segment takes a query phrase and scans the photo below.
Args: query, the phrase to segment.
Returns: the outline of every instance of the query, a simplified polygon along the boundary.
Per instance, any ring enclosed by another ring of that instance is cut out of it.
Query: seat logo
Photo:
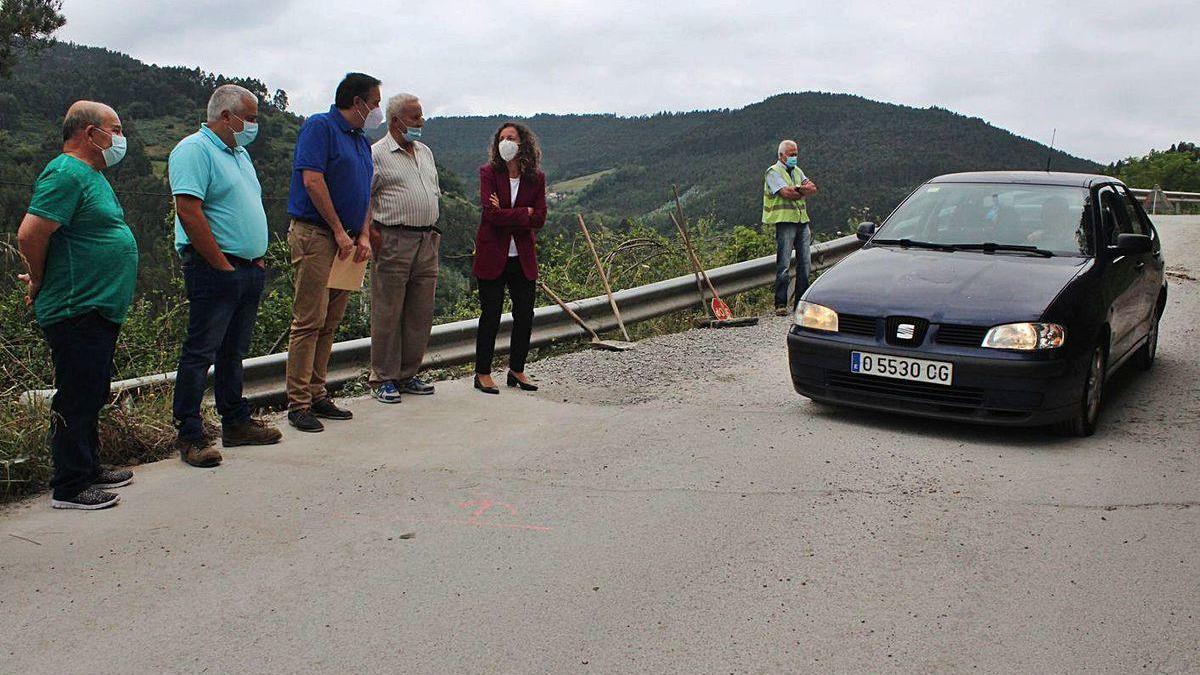
[[[915,333],[915,325],[907,323],[902,323],[897,326],[896,333],[896,338],[902,340],[910,340],[914,339]]]

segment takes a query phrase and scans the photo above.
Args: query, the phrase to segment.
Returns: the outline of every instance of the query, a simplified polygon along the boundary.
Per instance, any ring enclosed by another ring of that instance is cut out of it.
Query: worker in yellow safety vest
[[[807,211],[806,198],[817,193],[817,187],[797,165],[798,147],[793,140],[783,140],[778,147],[778,161],[768,168],[764,178],[762,223],[776,226],[776,263],[775,306],[777,315],[786,316],[807,288],[811,271],[810,248],[811,233]],[[795,294],[790,305],[788,301],[789,271],[793,250],[796,254]]]

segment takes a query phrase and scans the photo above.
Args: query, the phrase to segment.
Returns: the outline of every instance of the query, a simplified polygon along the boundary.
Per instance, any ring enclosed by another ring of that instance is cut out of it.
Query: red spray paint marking
[[[546,531],[552,529],[547,526],[520,524],[509,524],[481,522],[481,517],[493,508],[498,507],[505,509],[513,516],[519,515],[517,509],[510,504],[501,502],[495,502],[487,498],[467,501],[458,505],[461,509],[475,509],[464,523],[475,526]]]
[[[473,500],[461,503],[459,507],[465,509],[475,507],[475,510],[469,518],[467,522],[471,524],[478,524],[479,518],[485,514],[492,508],[498,506],[502,507],[508,510],[513,516],[517,516],[517,509],[510,504],[499,502],[494,502],[489,499],[486,498],[478,500]]]
[[[386,523],[418,521],[472,526],[481,528],[525,530],[530,531],[551,531],[551,526],[517,523],[494,522],[506,516],[485,517],[489,511],[497,508],[505,510],[512,516],[518,516],[518,510],[510,504],[486,498],[479,498],[458,504],[459,509],[473,509],[466,520],[447,520],[423,518],[419,516],[413,517],[389,516],[384,517],[355,514],[333,513],[334,517],[343,520],[362,519]]]

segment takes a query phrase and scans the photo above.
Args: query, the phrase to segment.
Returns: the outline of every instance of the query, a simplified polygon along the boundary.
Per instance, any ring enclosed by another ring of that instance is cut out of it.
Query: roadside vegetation
[[[47,439],[50,411],[45,398],[23,396],[26,392],[51,389],[54,381],[49,352],[18,286],[5,283],[0,302],[0,502],[17,499],[45,488],[52,468]],[[174,370],[185,331],[187,307],[179,271],[172,269],[167,288],[141,292],[121,333],[116,356],[114,379],[123,379]],[[171,390],[169,386],[144,387],[134,395],[116,396],[101,416],[102,459],[105,463],[126,466],[168,457],[174,432],[171,422]],[[680,243],[635,220],[609,225],[599,219],[588,224],[615,291],[690,273]],[[565,300],[602,295],[603,287],[582,237],[561,233],[540,244],[543,280]],[[285,241],[272,242],[268,254],[270,277],[261,305],[250,357],[286,350],[292,300],[291,275]],[[727,226],[702,217],[692,227],[697,253],[706,269],[774,253],[773,233],[762,227]],[[478,316],[477,290],[467,287],[449,297],[439,292],[438,324]],[[635,339],[688,329],[701,312],[696,308],[629,327]],[[339,341],[369,335],[369,293],[356,293],[338,333]],[[739,316],[763,313],[772,306],[768,289],[759,289],[728,300]],[[579,348],[579,344],[565,344],[539,350],[536,359]],[[16,250],[11,242],[0,244],[0,256],[15,257]],[[434,373],[435,378],[459,375],[458,368]],[[361,393],[363,388],[351,385],[345,393]],[[215,416],[207,410],[208,424],[216,426]],[[551,304],[549,298],[539,298],[539,305]]]
[[[1129,186],[1139,188],[1152,188],[1158,185],[1163,191],[1200,192],[1200,148],[1195,143],[1179,142],[1162,151],[1152,150],[1145,156],[1127,158],[1106,167],[1106,173],[1118,177]],[[1200,213],[1200,204],[1181,204],[1179,213]]]

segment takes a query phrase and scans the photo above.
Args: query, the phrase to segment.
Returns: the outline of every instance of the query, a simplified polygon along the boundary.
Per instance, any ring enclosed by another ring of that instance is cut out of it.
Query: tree
[[[1118,177],[1132,187],[1139,188],[1151,188],[1157,185],[1166,191],[1200,191],[1200,154],[1193,143],[1179,142],[1166,151],[1151,150],[1150,154],[1140,157],[1131,157],[1109,166],[1107,173]]]
[[[277,89],[275,92],[272,103],[277,110],[281,112],[286,112],[288,107],[288,98],[286,92],[281,89]]]
[[[60,12],[62,4],[61,0],[0,0],[0,78],[7,78],[16,62],[19,53],[35,51],[52,44],[52,34],[66,23],[66,18]]]

